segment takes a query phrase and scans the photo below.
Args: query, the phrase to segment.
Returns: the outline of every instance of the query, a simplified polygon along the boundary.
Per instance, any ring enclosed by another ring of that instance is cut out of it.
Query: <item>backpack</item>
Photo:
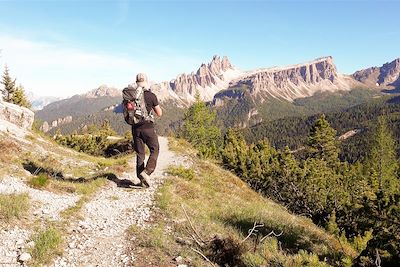
[[[144,91],[148,90],[141,87],[135,87],[129,86],[123,89],[122,93],[123,97],[123,101],[122,102],[124,118],[127,124],[134,125],[145,121],[154,122],[154,117],[152,111],[148,112],[146,106],[144,98]]]

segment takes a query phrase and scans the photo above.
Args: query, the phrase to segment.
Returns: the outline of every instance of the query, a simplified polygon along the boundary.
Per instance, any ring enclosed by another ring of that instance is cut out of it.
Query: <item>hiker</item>
[[[140,72],[136,77],[136,84],[132,86],[129,86],[123,90],[123,98],[124,114],[126,122],[132,125],[132,132],[134,149],[137,155],[136,166],[136,173],[142,184],[148,187],[150,186],[149,181],[150,176],[155,170],[159,153],[159,144],[157,135],[154,128],[154,112],[159,118],[162,114],[162,110],[155,94],[151,92],[146,74]],[[145,163],[145,145],[150,149],[150,155],[146,164]]]

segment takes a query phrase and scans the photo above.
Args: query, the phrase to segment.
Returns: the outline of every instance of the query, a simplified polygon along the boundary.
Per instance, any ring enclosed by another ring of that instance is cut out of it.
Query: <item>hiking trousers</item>
[[[134,144],[134,148],[137,155],[136,165],[136,169],[137,177],[139,177],[140,173],[144,170],[150,176],[155,170],[159,153],[159,146],[158,137],[156,133],[154,128],[147,128],[143,129],[137,128],[139,129],[132,129],[133,140]],[[145,145],[150,149],[150,155],[146,164],[145,163]]]

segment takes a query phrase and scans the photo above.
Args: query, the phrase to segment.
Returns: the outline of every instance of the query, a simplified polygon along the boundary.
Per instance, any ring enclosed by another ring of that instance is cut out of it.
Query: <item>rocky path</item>
[[[150,188],[142,189],[128,189],[116,186],[118,185],[111,181],[108,186],[97,193],[95,197],[83,207],[82,213],[83,219],[73,223],[68,230],[69,234],[66,238],[67,246],[62,257],[56,259],[53,266],[130,266],[134,265],[135,258],[130,258],[125,254],[128,244],[126,237],[126,231],[131,225],[135,225],[145,227],[146,223],[150,216],[156,189],[162,182],[164,178],[164,171],[170,165],[180,165],[181,159],[168,149],[168,142],[166,138],[160,136],[160,154],[156,171],[152,176]],[[134,173],[134,169],[132,165],[132,173]]]

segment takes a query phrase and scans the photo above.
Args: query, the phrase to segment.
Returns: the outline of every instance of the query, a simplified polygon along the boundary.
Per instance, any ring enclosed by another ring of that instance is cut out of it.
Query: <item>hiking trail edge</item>
[[[130,189],[119,187],[113,182],[109,182],[106,187],[101,188],[91,200],[85,204],[81,211],[82,219],[72,222],[67,230],[68,234],[65,238],[67,244],[62,257],[59,257],[54,261],[53,266],[133,266],[135,261],[135,256],[128,256],[127,252],[129,245],[126,230],[132,225],[145,228],[150,217],[156,191],[158,187],[164,180],[166,176],[164,172],[167,167],[171,165],[181,165],[185,163],[185,158],[177,155],[168,149],[168,140],[164,137],[159,137],[160,149],[160,154],[155,172],[151,175],[150,187],[140,190]],[[134,176],[136,156],[133,156],[130,162],[129,170]]]

